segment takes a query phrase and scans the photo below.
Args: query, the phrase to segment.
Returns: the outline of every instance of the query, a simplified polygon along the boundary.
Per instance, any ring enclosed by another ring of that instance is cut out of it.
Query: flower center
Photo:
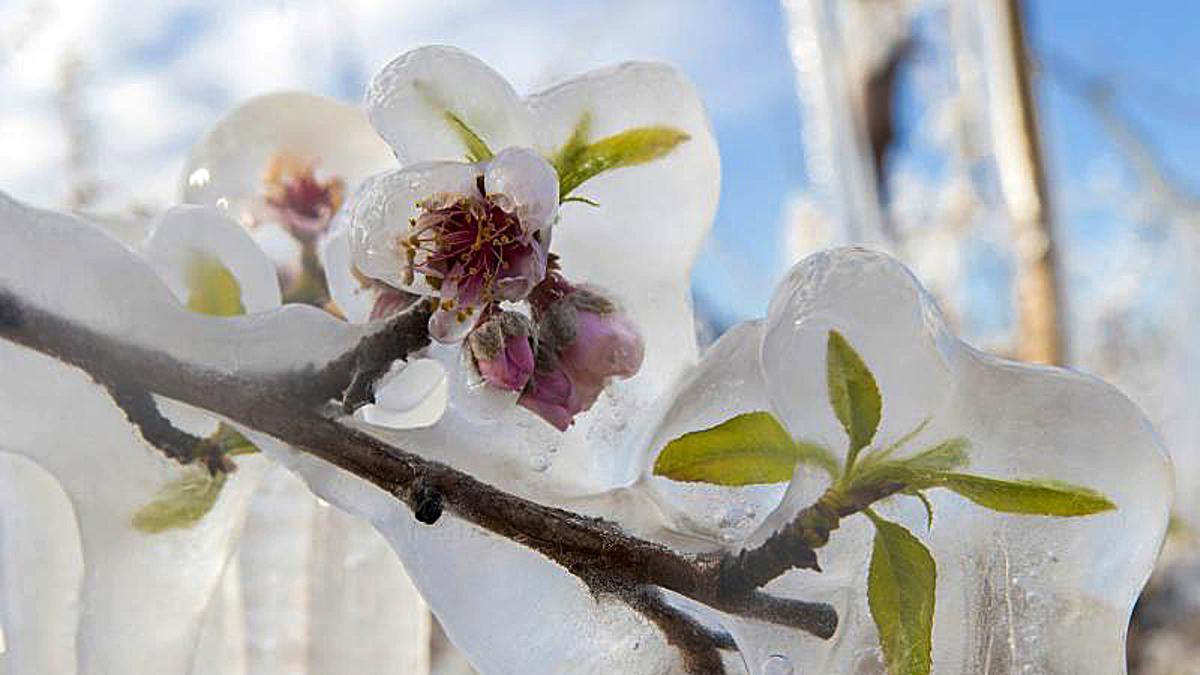
[[[264,176],[265,196],[266,202],[280,213],[282,222],[292,234],[301,239],[310,239],[324,232],[343,201],[344,182],[336,176],[323,181],[316,178],[314,164],[286,154],[275,154],[271,159]]]
[[[504,196],[484,194],[482,175],[478,180],[479,195],[449,194],[434,195],[418,204],[422,212],[410,221],[411,227],[406,236],[398,242],[409,264],[407,283],[412,283],[414,273],[421,273],[432,287],[442,291],[444,309],[459,308],[469,316],[472,307],[484,306],[496,300],[496,283],[505,277],[518,259],[530,253],[534,244],[534,238],[525,232],[517,216],[501,207]]]

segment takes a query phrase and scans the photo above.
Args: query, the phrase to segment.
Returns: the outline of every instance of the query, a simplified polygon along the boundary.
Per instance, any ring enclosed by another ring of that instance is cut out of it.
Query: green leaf
[[[466,148],[466,159],[471,162],[481,162],[493,158],[493,153],[482,138],[459,117],[450,111],[445,110],[443,114]]]
[[[876,624],[889,675],[928,675],[931,670],[931,644],[936,592],[936,565],[928,549],[904,527],[884,520],[869,511],[865,511],[877,528],[870,565],[867,590],[870,610]]]
[[[935,471],[950,471],[966,465],[969,459],[968,453],[970,446],[969,440],[963,437],[956,437],[940,443],[909,458],[897,461],[910,471],[922,472]]]
[[[680,144],[690,139],[689,135],[677,129],[664,126],[654,126],[634,128],[590,143],[582,144],[591,122],[585,116],[573,135],[555,157],[554,162],[560,180],[560,199],[567,197],[572,191],[591,178],[612,169],[643,164],[665,157]]]
[[[896,482],[912,485],[924,486],[928,484],[930,472],[945,472],[960,468],[967,464],[970,444],[967,438],[956,437],[937,444],[910,457],[891,461],[889,449],[864,455],[858,463],[853,478],[854,484],[863,484],[871,482]]]
[[[562,204],[573,202],[582,203],[594,207],[599,207],[600,205],[597,201],[583,196],[569,196],[560,200]]]
[[[484,140],[458,115],[449,109],[442,99],[428,82],[421,80],[415,80],[412,85],[429,106],[442,115],[464,146],[466,159],[470,162],[481,162],[493,158],[493,153]]]
[[[225,455],[234,456],[257,453],[260,449],[234,428],[222,422],[215,433],[208,438],[218,444]]]
[[[882,409],[882,399],[874,377],[862,359],[841,334],[831,329],[828,334],[826,363],[828,396],[835,413],[849,437],[850,445],[847,457],[847,472],[851,469],[859,451],[871,443],[879,426]]]
[[[152,501],[139,509],[132,518],[132,524],[137,530],[149,534],[161,533],[168,530],[192,527],[212,509],[226,480],[225,473],[210,474],[206,469],[199,467],[188,467],[183,477],[166,485],[157,493]]]
[[[1085,516],[1116,509],[1116,505],[1102,494],[1089,488],[1053,480],[1004,480],[957,473],[941,473],[930,476],[929,485],[947,488],[976,503],[992,510],[1009,513],[1054,516]]]
[[[576,125],[567,141],[551,159],[551,163],[559,176],[564,175],[570,168],[579,163],[580,157],[587,146],[590,135],[591,121],[591,113],[584,113]]]
[[[790,482],[797,462],[819,466],[833,476],[839,471],[836,460],[828,450],[815,444],[795,441],[769,412],[759,411],[736,416],[716,426],[700,431],[687,433],[669,442],[655,461],[654,474],[678,481],[701,482],[726,486]]]
[[[211,254],[196,250],[189,258],[186,269],[185,278],[188,294],[187,308],[198,313],[219,316],[231,316],[244,314],[245,310],[241,300],[241,292],[240,285],[229,269]]]

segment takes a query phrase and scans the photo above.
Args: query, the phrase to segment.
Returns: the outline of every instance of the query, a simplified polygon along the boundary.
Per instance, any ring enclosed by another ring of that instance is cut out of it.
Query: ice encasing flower
[[[321,250],[349,191],[355,190],[364,178],[383,170],[394,162],[389,146],[376,136],[362,109],[323,97],[297,92],[277,92],[250,99],[221,118],[191,150],[180,181],[180,198],[183,202],[217,207],[247,228],[274,265],[281,282],[285,302],[300,302],[324,306],[333,294],[339,298],[337,310],[352,319],[365,320],[381,288],[338,277],[328,280],[347,283],[347,289],[327,289],[322,267],[330,252]]]
[[[550,164],[529,149],[507,147],[489,161],[477,163],[445,162],[423,163],[370,179],[352,206],[351,248],[355,265],[361,273],[405,291],[438,298],[439,305],[430,322],[431,335],[442,342],[460,341],[479,319],[482,310],[495,301],[523,299],[545,275],[550,232],[558,211],[558,178]]]

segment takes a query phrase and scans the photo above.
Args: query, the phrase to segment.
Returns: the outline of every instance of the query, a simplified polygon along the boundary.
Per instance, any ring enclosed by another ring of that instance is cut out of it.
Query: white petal
[[[528,146],[533,143],[529,114],[516,93],[505,79],[478,59],[458,49],[434,45],[410,51],[393,60],[378,73],[370,85],[366,102],[371,122],[392,147],[404,163],[444,160],[464,160],[467,152],[465,144],[446,113],[455,116],[486,143],[495,153],[508,146]]]
[[[226,115],[193,147],[181,177],[179,192],[182,201],[228,209],[236,221],[247,222],[252,219],[263,190],[263,174],[272,156],[282,153],[316,165],[318,177],[341,177],[352,191],[363,178],[396,166],[389,147],[374,131],[361,108],[327,98],[299,92],[278,92],[252,98]]]
[[[500,194],[510,199],[522,224],[529,231],[537,231],[550,228],[557,216],[558,202],[558,176],[549,163],[531,150],[520,148],[506,148],[487,164],[485,171],[485,188],[489,195]]]
[[[325,271],[326,282],[332,299],[345,318],[353,323],[363,323],[368,321],[374,302],[374,293],[364,286],[352,272],[352,263],[350,243],[348,210],[343,209],[335,220],[330,236],[325,240],[321,249],[321,261]]]
[[[408,231],[411,219],[418,215],[417,202],[439,193],[473,194],[477,192],[476,181],[480,171],[473,165],[454,162],[433,162],[411,166],[401,170],[378,175],[368,179],[346,208],[350,213],[350,242],[353,262],[361,273],[401,289],[425,295],[432,294],[432,290],[419,275],[414,280],[406,280],[407,263],[403,254],[394,248],[395,237]]]
[[[227,268],[237,281],[241,292],[241,301],[247,313],[263,312],[278,307],[281,302],[278,279],[274,268],[263,252],[243,229],[220,212],[212,208],[187,205],[172,208],[161,216],[144,246],[144,254],[148,262],[180,302],[186,302],[188,297],[187,270],[195,253],[200,252],[213,256]]]

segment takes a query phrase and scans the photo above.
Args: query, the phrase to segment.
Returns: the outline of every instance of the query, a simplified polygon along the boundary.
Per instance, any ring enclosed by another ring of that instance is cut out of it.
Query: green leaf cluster
[[[933,508],[925,492],[931,489],[947,489],[983,507],[1003,513],[1063,517],[1092,515],[1117,508],[1107,497],[1087,487],[1046,479],[1000,479],[962,473],[969,462],[970,441],[962,436],[946,439],[915,453],[898,457],[899,451],[924,431],[928,420],[889,446],[872,448],[882,419],[883,398],[875,378],[865,361],[839,332],[830,330],[827,339],[826,372],[828,403],[847,436],[846,460],[843,467],[828,448],[794,439],[767,410],[741,414],[710,428],[685,434],[667,443],[655,461],[654,474],[681,481],[697,481],[726,486],[790,481],[797,462],[819,467],[834,479],[830,491],[835,495],[902,494],[921,499],[932,526]],[[874,524],[876,530],[868,577],[868,600],[890,675],[927,675],[931,669],[931,648],[937,577],[935,560],[923,543],[903,526],[884,520],[868,507],[862,511]]]

